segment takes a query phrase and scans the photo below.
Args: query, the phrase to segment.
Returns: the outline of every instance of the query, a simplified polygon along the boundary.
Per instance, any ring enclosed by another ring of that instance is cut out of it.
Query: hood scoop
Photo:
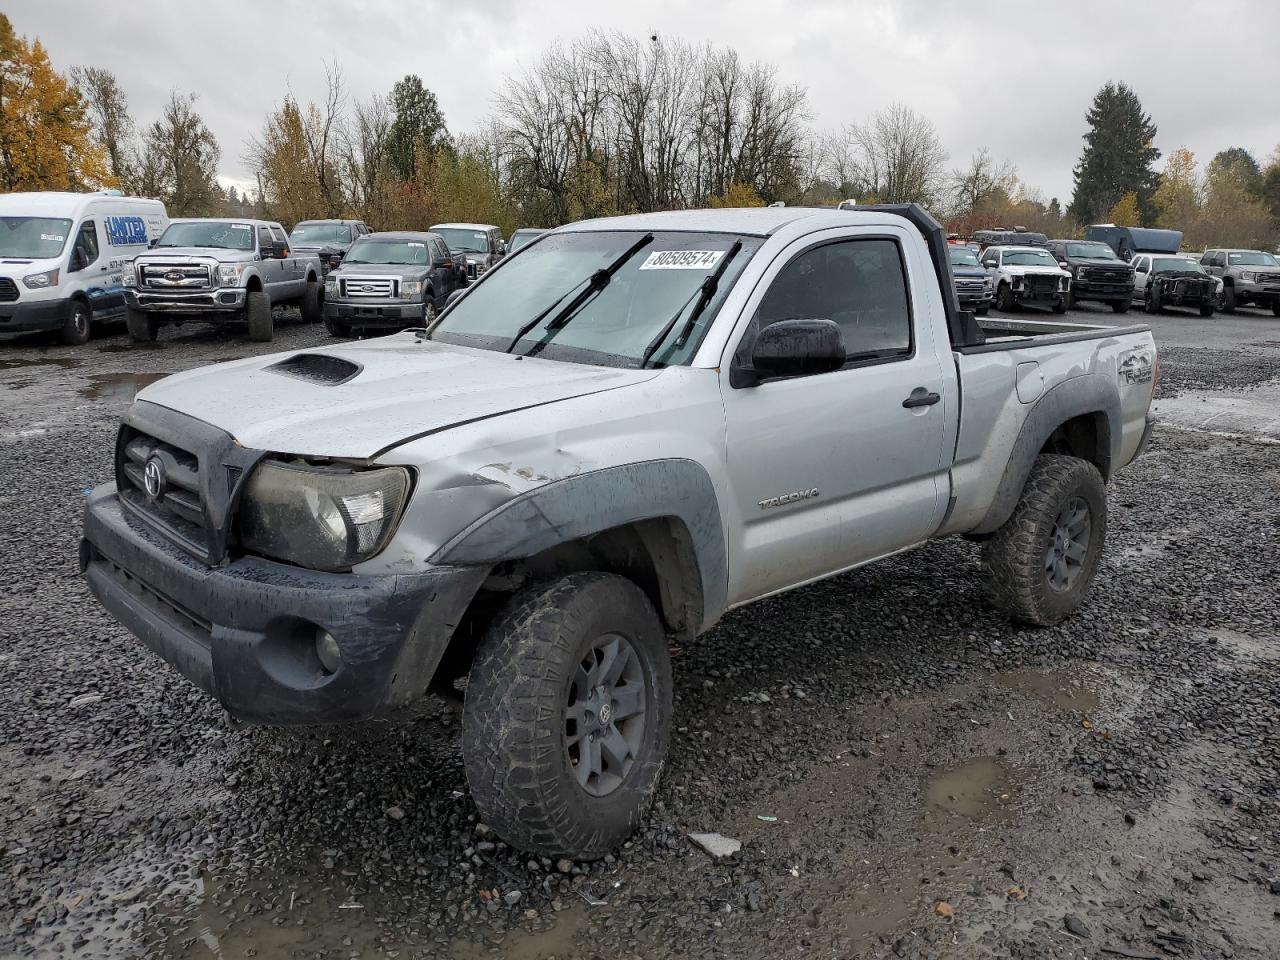
[[[283,375],[318,385],[335,386],[348,382],[358,375],[363,369],[361,365],[343,358],[321,354],[300,353],[263,368]]]

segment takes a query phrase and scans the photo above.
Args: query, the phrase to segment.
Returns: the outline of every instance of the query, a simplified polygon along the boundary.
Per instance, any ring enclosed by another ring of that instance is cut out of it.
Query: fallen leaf
[[[1092,724],[1088,718],[1084,718],[1081,722],[1082,727],[1087,730],[1092,729]]]
[[[1024,888],[1018,885],[1013,885],[1008,888],[1006,892],[1008,897],[1015,900],[1023,901],[1027,898],[1027,894]]]
[[[955,914],[954,908],[948,903],[944,901],[938,901],[935,906],[935,913],[941,917],[949,919],[953,918]]]

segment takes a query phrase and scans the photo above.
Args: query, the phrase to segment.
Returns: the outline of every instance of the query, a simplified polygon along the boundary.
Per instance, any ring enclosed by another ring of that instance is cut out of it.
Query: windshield
[[[156,245],[157,248],[196,247],[248,250],[254,250],[253,230],[250,224],[213,221],[193,221],[170,224]]]
[[[59,256],[71,227],[71,221],[67,219],[10,216],[0,218],[0,257],[27,259],[47,259]]]
[[[347,243],[351,241],[351,231],[349,226],[339,223],[326,223],[322,222],[308,223],[303,222],[296,225],[289,237],[291,244],[298,245],[306,243],[314,244],[321,243]]]
[[[512,236],[510,240],[509,249],[512,252],[527,244],[542,234],[542,231],[516,231]]]
[[[440,235],[452,252],[462,252],[489,253],[489,248],[488,234],[484,231],[464,228],[445,228],[433,227],[431,231]]]
[[[1165,272],[1204,273],[1203,269],[1194,261],[1179,257],[1170,257],[1166,258],[1153,258],[1152,273]]]
[[[1228,254],[1228,261],[1230,265],[1275,266],[1280,266],[1275,257],[1269,254],[1258,251],[1248,251],[1244,252],[1232,252]]]
[[[404,265],[427,264],[429,260],[425,242],[399,239],[374,239],[364,238],[353,244],[343,261],[343,265],[356,264],[385,264]]]
[[[1042,266],[1057,267],[1058,265],[1054,258],[1046,251],[1018,251],[1006,251],[1003,256],[1003,265],[1008,266]]]
[[[1112,260],[1120,260],[1110,246],[1099,242],[1079,242],[1077,243],[1068,243],[1066,247],[1067,257],[1073,257]]]
[[[520,339],[513,352],[525,354],[550,334],[551,338],[537,355],[549,359],[622,367],[638,367],[649,345],[675,317],[679,317],[652,356],[652,363],[669,366],[688,363],[734,282],[763,239],[722,233],[653,232],[653,240],[620,265],[605,288],[592,296],[559,329],[548,331],[548,323],[587,286],[593,274],[617,261],[645,235],[637,232],[591,232],[550,234],[516,258],[506,260],[445,313],[431,334],[434,340],[487,349],[506,350],[523,325],[558,304]],[[675,347],[705,279],[721,266],[721,260],[736,242],[743,244],[726,266],[715,293],[700,314],[693,331],[680,347]]]
[[[976,267],[980,266],[977,254],[971,249],[967,247],[954,246],[950,246],[948,250],[951,265],[956,266],[969,266]]]

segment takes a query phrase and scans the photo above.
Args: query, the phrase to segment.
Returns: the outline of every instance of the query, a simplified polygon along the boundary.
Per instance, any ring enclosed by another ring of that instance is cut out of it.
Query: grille
[[[203,264],[166,264],[152,263],[139,266],[139,285],[154,289],[184,290],[199,289],[207,289],[211,287],[211,268]]]
[[[388,299],[395,297],[396,281],[392,278],[364,278],[352,277],[342,279],[342,296],[351,298]]]
[[[1023,280],[1028,290],[1038,295],[1052,294],[1058,292],[1059,277],[1044,275],[1026,275]]]
[[[1260,272],[1256,274],[1258,283],[1276,283],[1280,282],[1280,273],[1272,272]]]
[[[208,553],[210,545],[201,490],[199,460],[193,453],[126,426],[120,440],[117,463],[117,486],[121,498],[170,535],[201,553]],[[161,476],[159,495],[152,496],[147,489],[146,470],[154,460]]]
[[[6,277],[0,277],[0,302],[12,302],[18,300],[19,296],[19,292],[16,284],[13,279]]]
[[[474,261],[467,261],[466,268],[466,275],[469,280],[473,280],[477,278],[478,272],[478,264]]]
[[[1128,282],[1130,278],[1128,269],[1121,267],[1090,267],[1081,269],[1080,274],[1082,279],[1087,278],[1091,280],[1102,282]]]

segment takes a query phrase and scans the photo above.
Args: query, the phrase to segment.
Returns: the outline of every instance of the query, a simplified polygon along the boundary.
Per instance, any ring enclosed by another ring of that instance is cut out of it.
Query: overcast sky
[[[772,62],[784,80],[806,86],[814,128],[835,129],[899,100],[933,120],[956,167],[982,146],[1015,164],[1025,183],[1068,200],[1089,102],[1102,83],[1115,79],[1133,86],[1158,127],[1157,145],[1165,155],[1184,144],[1205,164],[1219,149],[1242,145],[1262,161],[1280,144],[1280,7],[1278,0],[1078,0],[988,3],[924,0],[660,0],[615,5],[579,0],[306,0],[229,0],[205,6],[147,0],[105,4],[98,0],[27,0],[6,10],[19,33],[42,40],[59,71],[80,63],[114,70],[128,94],[139,127],[152,121],[172,88],[198,93],[198,107],[222,145],[224,179],[246,182],[245,143],[288,87],[303,101],[323,95],[324,60],[341,62],[352,97],[387,92],[402,75],[416,72],[437,95],[451,132],[465,131],[487,116],[505,75],[531,63],[555,39],[569,40],[593,27],[731,46],[746,59]]]

